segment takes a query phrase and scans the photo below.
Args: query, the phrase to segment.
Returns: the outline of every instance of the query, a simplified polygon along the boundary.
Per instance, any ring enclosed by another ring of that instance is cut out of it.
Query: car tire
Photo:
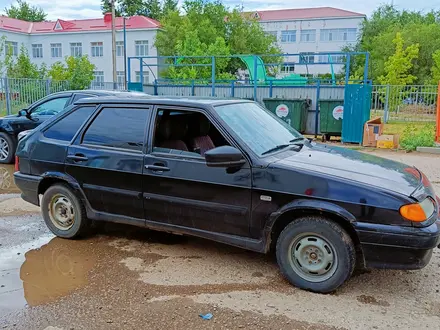
[[[90,222],[87,218],[85,209],[83,203],[67,185],[63,184],[55,184],[47,189],[43,196],[41,203],[41,208],[44,220],[48,228],[58,237],[72,239],[86,236],[89,232],[90,226]]]
[[[13,137],[5,133],[0,133],[0,164],[9,164],[13,163],[15,159],[16,143],[16,142]],[[4,155],[6,151],[7,155]]]
[[[356,263],[356,256],[355,247],[351,238],[343,228],[334,222],[324,218],[315,216],[310,216],[295,220],[286,226],[279,236],[277,241],[276,250],[277,261],[282,273],[288,280],[292,284],[302,289],[320,293],[328,293],[334,291],[350,278]]]

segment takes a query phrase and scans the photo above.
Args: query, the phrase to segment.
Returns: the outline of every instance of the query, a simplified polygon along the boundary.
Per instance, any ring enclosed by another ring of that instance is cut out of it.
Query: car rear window
[[[122,149],[141,151],[143,146],[145,135],[145,131],[149,113],[148,109],[113,108],[104,108],[98,115],[92,123],[84,135],[82,143],[92,145],[97,145]]]
[[[47,138],[63,141],[71,141],[75,135],[78,130],[87,119],[92,114],[96,107],[87,107],[80,107],[61,119],[51,126],[44,132],[44,136]]]

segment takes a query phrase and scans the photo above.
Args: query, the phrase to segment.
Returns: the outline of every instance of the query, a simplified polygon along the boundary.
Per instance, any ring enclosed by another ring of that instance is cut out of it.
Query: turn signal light
[[[430,198],[426,198],[423,202],[419,203],[405,205],[400,208],[400,213],[405,219],[416,222],[422,222],[426,220],[434,213],[435,209],[433,202]]]

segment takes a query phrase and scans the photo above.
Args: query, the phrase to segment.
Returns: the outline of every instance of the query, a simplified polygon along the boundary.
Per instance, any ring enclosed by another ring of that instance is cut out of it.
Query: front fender
[[[357,221],[355,216],[342,207],[338,205],[331,202],[323,201],[319,200],[303,199],[297,199],[283,206],[278,210],[274,212],[270,215],[265,227],[265,236],[270,242],[270,235],[275,224],[280,217],[287,212],[298,210],[310,210],[329,213],[343,219],[352,224]]]

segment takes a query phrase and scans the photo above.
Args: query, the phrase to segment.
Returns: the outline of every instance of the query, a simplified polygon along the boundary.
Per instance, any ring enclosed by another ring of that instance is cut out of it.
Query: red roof
[[[71,20],[68,21],[60,20],[53,22],[48,21],[44,22],[29,22],[11,18],[4,16],[0,16],[0,29],[24,33],[38,34],[41,33],[55,33],[78,32],[98,31],[111,30],[111,22],[105,22],[104,17],[97,19]],[[160,27],[160,23],[153,19],[143,16],[133,16],[126,19],[126,26],[127,30],[132,29],[154,29]],[[123,29],[123,18],[117,16],[115,23],[117,29]],[[54,29],[58,22],[61,28]]]
[[[364,17],[367,15],[359,13],[340,9],[331,7],[318,7],[316,8],[286,9],[248,12],[248,14],[254,15],[252,14],[258,13],[257,17],[253,16],[261,21],[271,21],[294,20],[310,19],[325,18],[339,18],[360,17]]]

